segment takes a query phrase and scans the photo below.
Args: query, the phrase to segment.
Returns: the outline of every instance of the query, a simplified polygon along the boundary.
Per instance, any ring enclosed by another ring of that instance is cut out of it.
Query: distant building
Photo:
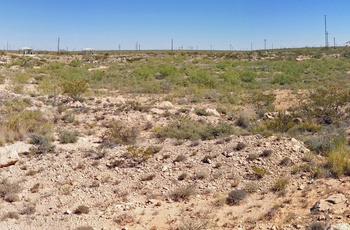
[[[20,49],[20,53],[25,54],[32,54],[33,50],[32,48],[28,47],[23,47]]]
[[[84,50],[83,48],[83,53],[86,54],[94,54],[95,53],[95,49],[93,48],[85,48]]]

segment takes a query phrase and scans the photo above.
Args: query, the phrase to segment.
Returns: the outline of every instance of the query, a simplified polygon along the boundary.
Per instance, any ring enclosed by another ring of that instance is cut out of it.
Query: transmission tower
[[[325,17],[325,47],[328,47],[329,46],[328,37],[329,34],[327,30],[327,23],[326,14]]]

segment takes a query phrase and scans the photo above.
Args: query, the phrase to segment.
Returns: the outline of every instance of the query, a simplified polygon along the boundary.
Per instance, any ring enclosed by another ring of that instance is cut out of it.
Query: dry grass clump
[[[89,207],[88,207],[84,205],[80,205],[74,210],[74,214],[80,215],[83,214],[88,214],[90,210]]]
[[[134,216],[127,213],[122,213],[124,214],[121,214],[113,218],[113,221],[119,225],[121,225],[130,224],[134,222],[135,220]]]
[[[265,168],[256,166],[252,166],[252,169],[258,179],[259,179],[263,178],[267,173],[269,171]]]
[[[259,189],[259,185],[255,182],[250,182],[246,184],[244,188],[245,191],[249,193],[254,193]]]
[[[17,212],[8,212],[4,214],[1,219],[3,220],[10,219],[14,219],[18,220],[19,218],[19,216]]]
[[[34,214],[36,210],[34,205],[32,204],[27,204],[20,212],[21,215],[30,215]]]
[[[274,205],[268,212],[264,214],[263,218],[266,220],[270,220],[274,218],[277,215],[278,211],[278,209],[281,207],[278,205]]]
[[[75,230],[94,230],[94,228],[90,226],[82,226],[75,228]]]
[[[272,154],[272,150],[264,150],[261,155],[263,157],[268,157]]]
[[[153,180],[156,176],[156,174],[148,174],[150,175],[146,175],[142,177],[141,176],[141,181],[149,181]]]
[[[52,124],[40,110],[26,110],[26,107],[30,105],[24,101],[14,100],[5,103],[5,105],[0,110],[2,114],[2,118],[0,120],[0,144],[4,145],[5,143],[17,141],[26,139],[28,133],[37,133],[41,135],[48,135],[52,133],[53,128]]]
[[[182,187],[177,189],[170,194],[170,198],[175,201],[189,200],[187,199],[191,198],[189,197],[195,194],[195,186],[191,185],[190,185],[186,187]]]
[[[179,155],[175,158],[173,162],[181,162],[185,160],[186,160],[187,157],[185,155],[181,154]]]
[[[280,192],[286,189],[287,186],[289,182],[289,179],[285,178],[279,178],[281,179],[277,179],[274,183],[273,188],[272,186],[272,191],[276,192]]]
[[[12,183],[10,182],[6,179],[2,179],[0,182],[0,197],[4,199],[6,201],[11,203],[19,200],[19,196],[17,195],[22,189],[18,183]]]
[[[108,129],[104,134],[102,138],[102,144],[105,146],[111,146],[115,145],[122,144],[126,145],[135,144],[139,135],[139,131],[137,127],[130,126],[120,121],[116,121],[118,122],[113,122],[109,125]]]
[[[199,171],[191,178],[194,180],[203,180],[207,178],[209,176],[207,172],[205,171]]]
[[[279,165],[284,166],[289,166],[287,165],[291,164],[292,161],[291,160],[289,157],[287,157],[283,158],[280,162]]]
[[[188,176],[188,174],[187,173],[183,173],[179,175],[178,178],[179,181],[185,180]]]

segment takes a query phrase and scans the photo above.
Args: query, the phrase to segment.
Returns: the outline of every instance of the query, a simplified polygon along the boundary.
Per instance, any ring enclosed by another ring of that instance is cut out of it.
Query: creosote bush
[[[162,128],[156,128],[154,131],[158,138],[172,138],[194,140],[207,140],[222,137],[228,136],[235,133],[234,128],[230,124],[222,122],[215,125],[211,124],[206,124],[202,122],[192,120],[188,118],[181,118]]]
[[[135,143],[139,135],[139,131],[137,127],[130,126],[120,121],[115,121],[117,122],[112,122],[109,126],[107,130],[104,134],[102,138],[102,144],[106,146],[111,146],[119,144],[129,145]]]
[[[237,144],[235,149],[238,151],[242,150],[243,149],[248,145],[242,142],[240,142],[238,143]]]
[[[63,92],[63,94],[67,94],[67,95],[75,100],[77,100],[81,99],[81,95],[87,91],[88,87],[88,83],[86,80],[72,79],[70,80],[66,80],[65,82],[61,83],[61,87]]]
[[[54,151],[55,147],[52,143],[50,138],[47,136],[45,136],[37,134],[32,134],[31,137],[30,143],[34,145],[30,150],[35,153],[38,154],[43,154],[47,153],[52,152]]]
[[[305,110],[309,116],[313,116],[317,118],[320,123],[328,124],[337,123],[342,119],[346,118],[348,116],[349,108],[345,106],[350,102],[350,90],[342,85],[337,85],[333,84],[326,87],[321,87],[317,89],[309,96],[310,102],[309,104],[305,106]]]
[[[64,144],[69,143],[73,143],[77,142],[78,138],[77,136],[77,132],[75,131],[73,131],[63,130],[59,132],[59,137],[60,143]]]
[[[226,198],[226,203],[229,205],[237,205],[241,203],[244,199],[246,196],[246,192],[244,190],[240,189],[234,189],[236,190],[232,190],[228,195],[227,200]]]

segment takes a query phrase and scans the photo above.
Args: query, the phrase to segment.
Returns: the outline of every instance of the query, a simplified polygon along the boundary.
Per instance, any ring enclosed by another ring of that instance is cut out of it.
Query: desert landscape
[[[105,229],[191,230],[212,229],[326,229],[341,230],[350,229],[350,137],[349,107],[350,99],[350,47],[331,48],[303,48],[248,51],[99,51],[93,54],[76,52],[34,52],[30,55],[0,51],[0,229],[71,229],[80,230]]]

